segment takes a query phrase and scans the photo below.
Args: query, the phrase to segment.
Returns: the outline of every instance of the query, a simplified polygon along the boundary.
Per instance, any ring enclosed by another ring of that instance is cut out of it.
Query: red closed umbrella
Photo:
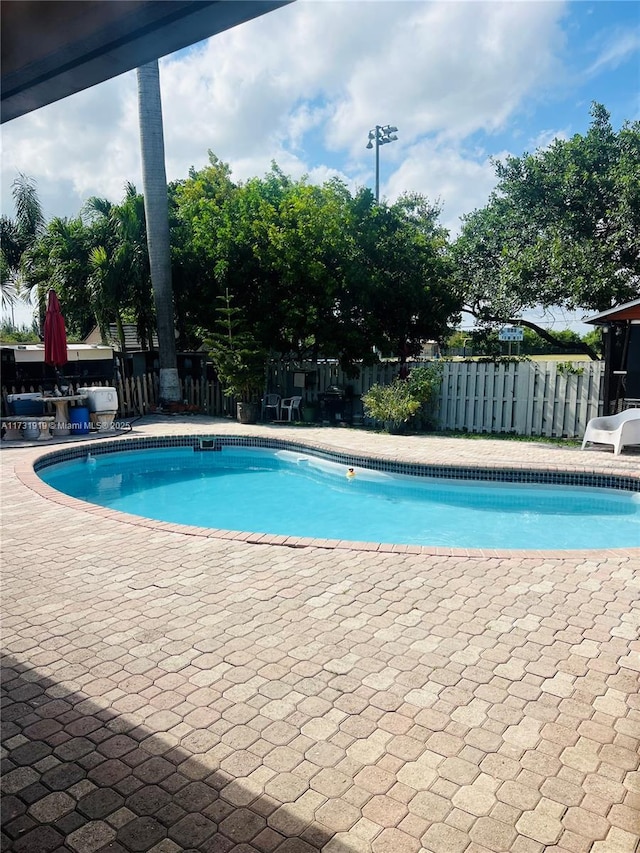
[[[68,359],[67,352],[67,344],[65,324],[56,292],[52,288],[48,294],[48,301],[44,327],[44,337],[45,363],[52,365],[55,369],[67,363]]]

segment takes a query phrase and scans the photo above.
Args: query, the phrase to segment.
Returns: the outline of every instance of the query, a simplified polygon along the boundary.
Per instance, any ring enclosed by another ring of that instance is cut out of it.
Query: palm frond
[[[27,246],[38,236],[42,233],[45,222],[34,179],[20,173],[12,183],[12,194],[16,211],[15,223],[21,238]]]

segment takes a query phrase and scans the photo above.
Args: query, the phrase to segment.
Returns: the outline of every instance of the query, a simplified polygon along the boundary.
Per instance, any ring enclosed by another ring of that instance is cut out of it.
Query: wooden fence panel
[[[487,384],[491,388],[492,400],[491,416],[483,425],[483,431],[488,433],[499,432],[507,432],[512,431],[515,411],[513,389],[515,373],[513,364],[500,364],[496,365],[484,364],[487,375]]]
[[[533,405],[533,396],[535,385],[535,372],[530,370],[520,370],[521,364],[515,363],[510,365],[513,369],[512,383],[509,389],[512,397],[512,417],[511,428],[503,431],[524,435],[528,434],[531,424]]]
[[[556,369],[551,371],[548,375],[548,380],[545,399],[547,416],[545,420],[545,436],[553,436],[558,428],[558,422],[561,416],[559,405],[561,401],[558,395],[563,392],[563,374],[557,371],[557,365]],[[559,428],[562,429],[562,424]]]
[[[443,378],[436,409],[439,429],[480,433],[514,433],[522,435],[557,437],[574,437],[583,435],[588,421],[602,412],[601,392],[604,370],[603,362],[582,362],[558,369],[558,362],[522,362],[500,363],[476,362],[442,362]],[[398,373],[398,363],[386,362],[363,367],[358,378],[348,378],[336,363],[300,365],[272,364],[269,369],[269,390],[286,396],[292,386],[292,373],[306,369],[315,373],[315,382],[305,393],[306,400],[317,401],[329,386],[350,387],[354,397],[359,398],[375,383],[388,384]],[[149,413],[159,404],[159,379],[157,374],[148,374],[140,377],[120,379],[115,384],[119,402],[117,418],[121,419]],[[211,416],[224,416],[234,412],[234,400],[225,396],[218,382],[203,380],[195,382],[189,378],[182,383],[183,400]],[[3,394],[42,391],[40,387],[22,385],[3,389]]]

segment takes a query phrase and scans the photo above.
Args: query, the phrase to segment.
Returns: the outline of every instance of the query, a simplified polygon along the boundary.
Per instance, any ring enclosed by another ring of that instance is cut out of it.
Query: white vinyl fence
[[[476,433],[511,433],[526,436],[581,437],[589,419],[601,414],[604,362],[549,362],[496,363],[470,362],[442,362],[443,376],[441,390],[436,406],[436,416],[440,430]],[[270,365],[267,390],[286,396],[301,394],[307,402],[318,402],[329,388],[337,387],[346,391],[354,424],[362,423],[361,397],[374,383],[387,384],[398,374],[398,363],[387,362],[361,369],[358,378],[347,377],[335,363],[292,365],[281,363]],[[158,377],[152,374],[116,382],[119,401],[118,417],[123,418],[150,413],[158,405]],[[224,396],[217,382],[185,380],[182,384],[183,405],[178,408],[219,416],[231,414],[235,411],[233,400]],[[22,386],[2,389],[4,393],[35,391],[39,388]]]
[[[525,436],[568,437],[582,436],[588,420],[599,415],[601,408],[601,392],[604,369],[603,362],[575,362],[569,369],[553,361],[543,362],[487,363],[445,363],[438,413],[440,429],[484,433],[512,433]]]
[[[494,363],[490,362],[442,362],[443,376],[441,390],[436,406],[437,423],[440,429],[476,433],[512,433],[525,436],[568,437],[582,436],[588,420],[599,415],[602,409],[603,362],[568,362],[544,361]],[[387,384],[398,374],[398,363],[384,362],[370,367],[363,367],[358,378],[348,378],[336,364],[305,365],[287,370],[281,365],[272,367],[270,390],[284,389],[286,394],[303,392],[306,400],[317,401],[331,385],[346,389],[353,398],[360,398],[374,383]],[[304,393],[299,383],[292,392],[291,373],[308,370],[313,378]]]

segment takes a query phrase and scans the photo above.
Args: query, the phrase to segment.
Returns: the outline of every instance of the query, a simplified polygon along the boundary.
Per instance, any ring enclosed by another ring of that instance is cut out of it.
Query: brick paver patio
[[[29,464],[48,447],[2,448],[3,677],[3,850],[27,853],[120,851],[254,853],[633,853],[639,849],[640,626],[640,549],[499,556],[472,551],[450,556],[256,544],[141,526],[52,501],[29,488]],[[533,443],[392,437],[339,429],[241,428],[228,422],[192,418],[136,423],[137,433],[254,432],[417,461],[615,471],[640,478],[640,454],[553,448]]]

